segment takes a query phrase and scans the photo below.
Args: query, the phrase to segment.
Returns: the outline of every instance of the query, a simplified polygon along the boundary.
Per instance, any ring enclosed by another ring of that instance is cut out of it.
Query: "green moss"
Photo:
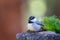
[[[47,26],[45,26],[42,28],[50,31],[54,31],[55,32],[60,33],[60,21],[55,15],[53,16],[48,16],[43,18],[43,23]]]

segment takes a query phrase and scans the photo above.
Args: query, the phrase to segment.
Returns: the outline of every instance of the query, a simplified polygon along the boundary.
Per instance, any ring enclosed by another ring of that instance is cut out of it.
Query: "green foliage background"
[[[48,31],[53,31],[57,33],[60,33],[60,21],[55,15],[53,16],[48,16],[43,18],[43,23],[46,25],[42,28]]]

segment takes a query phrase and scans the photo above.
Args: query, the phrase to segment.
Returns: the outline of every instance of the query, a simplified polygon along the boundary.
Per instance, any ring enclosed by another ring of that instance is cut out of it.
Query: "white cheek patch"
[[[35,19],[31,20],[32,22],[36,22],[37,21],[36,17]]]

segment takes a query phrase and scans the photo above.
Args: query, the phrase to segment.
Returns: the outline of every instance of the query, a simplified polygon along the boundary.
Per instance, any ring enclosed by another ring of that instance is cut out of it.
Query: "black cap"
[[[32,20],[36,17],[32,16],[30,16],[28,22],[29,23],[34,23],[30,20]]]
[[[34,16],[30,16],[29,19],[29,20],[33,20],[35,17]]]

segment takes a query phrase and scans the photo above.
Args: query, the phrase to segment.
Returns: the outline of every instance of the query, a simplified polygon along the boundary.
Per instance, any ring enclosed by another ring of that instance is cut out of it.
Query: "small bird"
[[[35,16],[30,16],[28,22],[27,30],[29,31],[33,31],[36,32],[41,31],[41,28],[45,25],[41,24],[43,23],[41,22],[34,17]]]

